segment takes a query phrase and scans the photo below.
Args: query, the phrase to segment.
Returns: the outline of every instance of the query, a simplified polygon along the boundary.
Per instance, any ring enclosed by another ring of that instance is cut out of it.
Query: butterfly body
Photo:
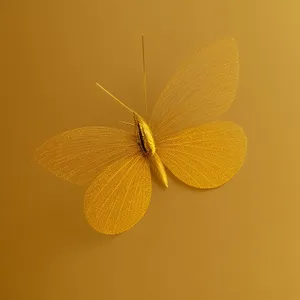
[[[135,124],[135,129],[137,140],[138,145],[139,145],[141,150],[145,156],[153,155],[155,153],[156,149],[154,140],[152,132],[149,126],[144,120],[142,117],[137,114],[137,113],[133,112],[133,116]]]
[[[163,164],[159,156],[156,151],[156,147],[153,135],[151,130],[149,126],[141,116],[134,112],[133,111],[133,115],[135,124],[135,131],[138,144],[142,154],[147,158],[150,165],[153,171],[161,182],[162,182],[165,187],[168,187],[168,182],[166,172]]]

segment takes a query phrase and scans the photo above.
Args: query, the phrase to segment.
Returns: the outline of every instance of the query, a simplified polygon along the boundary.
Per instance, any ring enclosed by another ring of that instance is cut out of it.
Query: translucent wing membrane
[[[157,144],[157,148],[158,154],[165,165],[173,174],[185,183],[196,188],[215,188],[229,181],[238,171],[242,165],[245,157],[247,144],[246,137],[242,129],[234,123],[230,122],[211,122],[200,126],[196,128],[188,129],[170,137]]]
[[[105,169],[95,180],[87,190],[85,198],[85,213],[88,221],[93,228],[102,233],[107,234],[117,234],[126,231],[136,224],[144,215],[148,207],[150,200],[152,191],[150,169],[145,157],[139,152],[136,152],[129,157],[119,160]]]
[[[36,160],[54,174],[73,183],[85,185],[90,183],[110,164],[122,158],[127,158],[138,152],[138,147],[133,134],[119,129],[104,127],[85,127],[64,132],[55,136],[47,141],[40,147],[36,150],[35,155]]]
[[[216,119],[228,109],[235,96],[237,86],[238,72],[239,67],[237,46],[234,40],[230,39],[226,39],[211,44],[196,54],[190,62],[176,73],[170,81],[160,96],[154,109],[151,120],[151,125],[157,141],[162,140],[168,136],[183,129],[190,128]]]

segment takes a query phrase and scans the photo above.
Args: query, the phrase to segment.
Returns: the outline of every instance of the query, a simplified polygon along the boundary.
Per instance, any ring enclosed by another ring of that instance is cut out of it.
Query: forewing
[[[227,39],[215,42],[198,52],[187,65],[186,65],[175,74],[161,94],[154,108],[151,120],[151,126],[157,140],[162,140],[166,137],[187,128],[191,128],[210,121],[215,120],[227,110],[234,99],[236,92],[239,66],[238,59],[238,54],[236,42],[232,39]]]
[[[103,127],[90,126],[92,127],[85,127],[72,130],[57,135],[47,141],[35,151],[35,157],[38,162],[50,171],[59,177],[74,183],[83,185],[91,183],[108,165],[122,158],[131,157],[133,153],[137,153],[138,147],[133,134],[119,129]]]
[[[127,230],[134,226],[144,215],[149,205],[152,190],[150,169],[146,158],[139,152],[127,158],[119,160],[105,169],[93,182],[86,192],[84,206],[87,219],[90,225],[96,230],[102,233],[111,235],[118,234]]]
[[[200,126],[196,128],[188,129],[168,138],[163,142],[157,143],[157,152],[165,166],[178,178],[185,183],[193,187],[205,189],[217,187],[227,182],[236,174],[243,164],[246,152],[247,140],[242,128],[236,124],[231,122],[211,122]]]

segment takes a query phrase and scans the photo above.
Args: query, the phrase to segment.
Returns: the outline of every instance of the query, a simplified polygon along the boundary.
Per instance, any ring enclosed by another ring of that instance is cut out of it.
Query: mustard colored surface
[[[0,50],[1,148],[2,158],[1,162],[0,259],[0,299],[65,300],[99,299],[150,300],[180,299],[199,300],[266,300],[299,299],[300,254],[299,228],[300,194],[299,184],[300,154],[299,84],[300,54],[299,29],[299,1],[242,0],[182,1],[159,0],[145,1],[88,1],[48,0],[10,1],[2,0],[0,4]],[[194,53],[212,41],[234,36],[238,44],[240,67],[238,88],[234,103],[218,120],[233,122],[242,126],[248,138],[247,157],[240,171],[224,186],[209,191],[190,188],[168,172],[169,188],[165,189],[153,178],[151,203],[144,218],[130,230],[117,236],[101,235],[90,227],[84,213],[84,196],[87,188],[70,184],[43,170],[33,158],[33,151],[46,139],[73,128],[92,126],[103,126],[128,130],[130,126],[119,122],[132,122],[132,115],[94,85],[98,82],[136,111],[143,112],[144,106],[141,33],[145,33],[145,54],[148,73],[148,112],[152,113],[155,102],[171,77]]]

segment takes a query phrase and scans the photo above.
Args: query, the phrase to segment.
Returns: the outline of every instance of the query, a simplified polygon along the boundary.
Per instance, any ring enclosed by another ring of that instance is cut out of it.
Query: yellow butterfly
[[[215,188],[229,181],[241,168],[246,154],[247,140],[242,128],[233,122],[223,121],[216,121],[230,106],[236,94],[239,66],[237,45],[233,39],[226,39],[212,43],[200,51],[182,68],[174,75],[161,94],[154,109],[149,124],[138,114],[98,84],[105,91],[133,114],[134,130],[130,131],[99,126],[94,126],[75,129],[57,135],[45,142],[35,153],[36,160],[57,176],[76,184],[89,185],[84,200],[84,211],[89,224],[99,232],[112,235],[121,233],[131,228],[144,216],[150,201],[152,189],[150,168],[155,173],[163,184],[167,187],[168,183],[165,167],[186,184],[196,188],[204,189]],[[144,40],[142,40],[143,50],[144,82],[145,98],[146,100],[146,77],[144,53]]]

